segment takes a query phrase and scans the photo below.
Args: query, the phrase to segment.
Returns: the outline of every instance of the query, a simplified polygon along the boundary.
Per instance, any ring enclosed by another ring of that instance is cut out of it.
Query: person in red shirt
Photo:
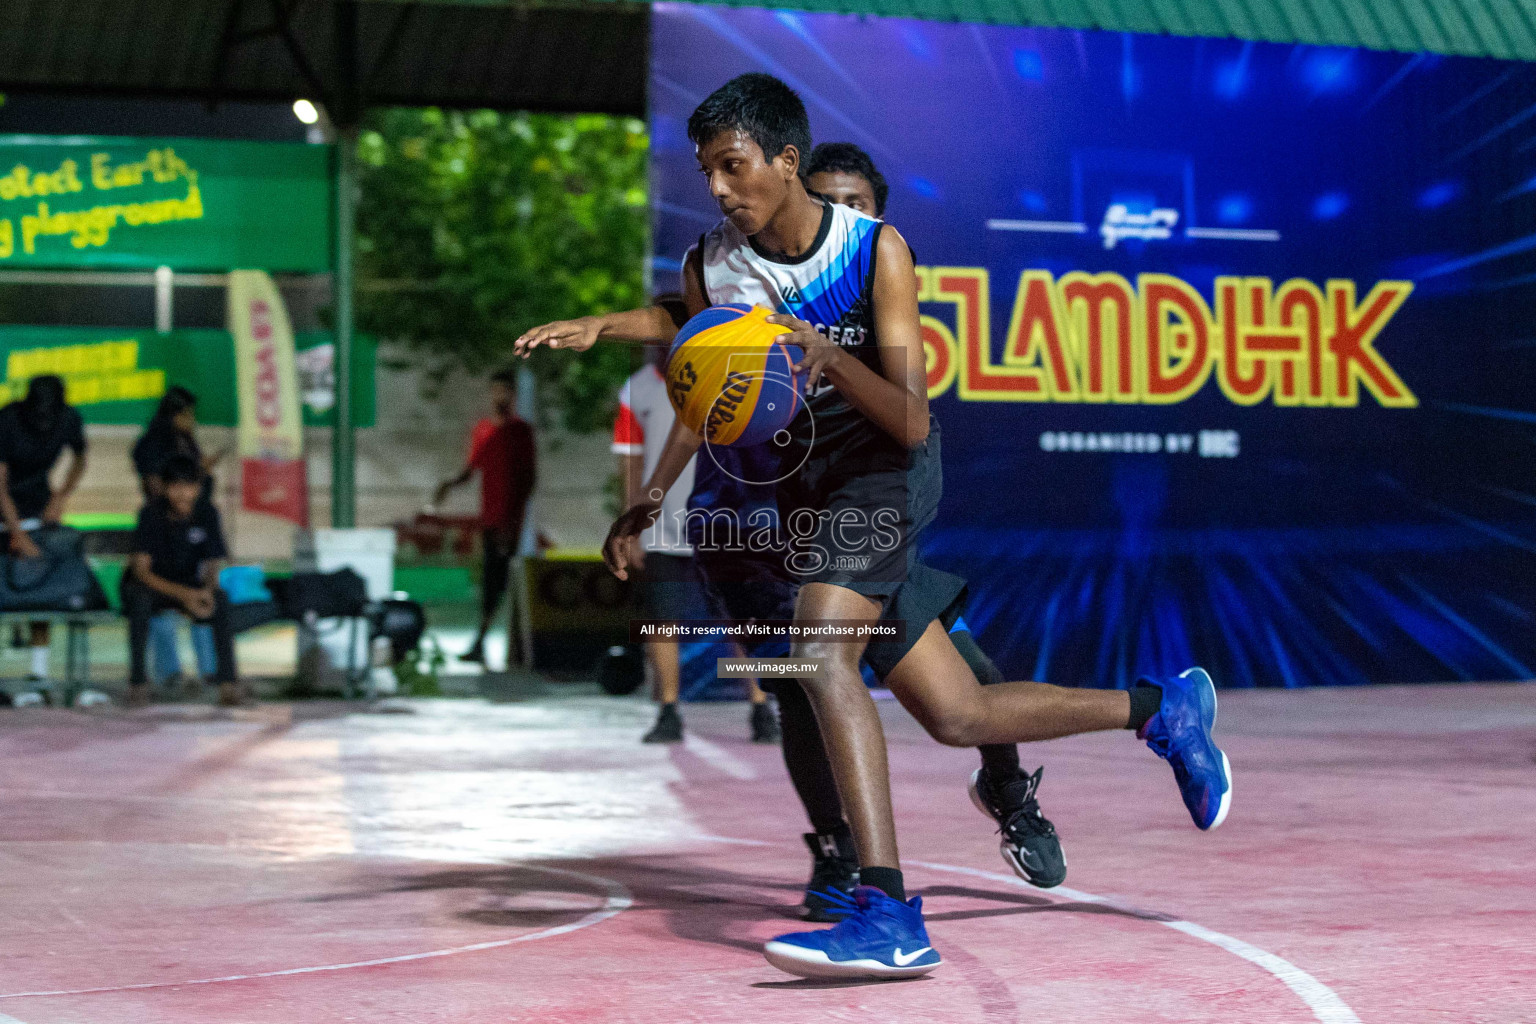
[[[485,664],[484,641],[509,582],[511,558],[517,551],[528,501],[536,483],[536,449],[532,427],[516,415],[516,373],[510,369],[493,374],[490,384],[491,416],[478,421],[471,432],[468,459],[458,475],[439,484],[434,501],[440,505],[451,490],[465,483],[478,472],[481,478],[481,516],[483,559],[481,620],[475,642],[459,659]]]

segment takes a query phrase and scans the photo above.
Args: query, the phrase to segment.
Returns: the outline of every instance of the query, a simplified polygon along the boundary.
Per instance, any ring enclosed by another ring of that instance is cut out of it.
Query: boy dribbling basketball
[[[830,555],[803,565],[794,618],[803,629],[836,621],[848,626],[874,624],[907,572],[917,534],[934,516],[941,486],[938,427],[929,416],[913,262],[907,244],[894,229],[809,194],[799,173],[811,139],[804,107],[788,86],[765,74],[734,78],[698,106],[687,127],[723,221],[703,237],[684,268],[685,296],[692,314],[712,303],[752,303],[781,311],[772,321],[792,329],[782,341],[801,347],[809,396],[783,447],[779,507],[789,529]],[[942,742],[968,746],[1049,738],[1088,731],[1132,727],[1172,764],[1187,806],[1200,828],[1215,827],[1224,817],[1231,789],[1225,757],[1211,739],[1216,693],[1201,669],[1131,691],[1081,690],[1025,682],[981,687],[939,623],[933,623],[886,681],[898,698]],[[929,972],[941,962],[925,931],[919,898],[906,902],[891,809],[886,750],[878,713],[857,669],[863,644],[815,640],[796,643],[794,657],[819,659],[825,671],[805,681],[859,853],[861,881],[842,923],[826,931],[780,936],[764,948],[775,967],[806,976],[896,977]],[[602,337],[667,341],[676,329],[655,311],[641,310],[536,327],[517,342],[522,352],[538,346],[585,349]]]

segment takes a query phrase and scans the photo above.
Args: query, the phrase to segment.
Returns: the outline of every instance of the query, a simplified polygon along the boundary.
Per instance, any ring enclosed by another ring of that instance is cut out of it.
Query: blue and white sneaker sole
[[[1226,818],[1229,810],[1232,796],[1232,775],[1230,763],[1224,751],[1222,753],[1223,772],[1225,777],[1226,788],[1222,796],[1218,812],[1211,824],[1207,826],[1206,831],[1214,830],[1222,824]]]
[[[832,961],[824,952],[774,940],[765,944],[764,955],[770,964],[783,972],[803,978],[860,978],[891,979],[920,976],[929,972],[941,965],[942,960],[936,959],[929,963],[900,967],[887,964],[871,959]]]
[[[1204,831],[1211,831],[1220,826],[1226,818],[1230,808],[1233,786],[1230,762],[1224,751],[1217,747],[1217,752],[1221,754],[1225,787],[1216,816],[1210,824],[1204,827]],[[1204,679],[1204,683],[1210,695],[1210,718],[1206,726],[1207,732],[1213,731],[1218,716],[1219,704],[1214,682],[1205,670],[1195,666],[1179,674],[1179,678],[1188,678],[1198,672]]]

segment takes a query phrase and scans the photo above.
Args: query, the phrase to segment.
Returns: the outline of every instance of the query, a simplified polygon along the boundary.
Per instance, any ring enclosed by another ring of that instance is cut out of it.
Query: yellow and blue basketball
[[[709,443],[724,446],[749,446],[767,442],[788,426],[803,406],[804,375],[792,371],[803,355],[801,349],[778,341],[790,329],[765,322],[772,312],[759,306],[721,305],[708,308],[689,320],[679,331],[669,355],[666,377],[669,398],[679,418],[692,430],[703,435]]]

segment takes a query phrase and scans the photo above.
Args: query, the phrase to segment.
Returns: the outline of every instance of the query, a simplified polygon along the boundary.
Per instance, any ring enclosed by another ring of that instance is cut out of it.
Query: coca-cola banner
[[[281,517],[302,526],[307,524],[307,498],[299,388],[293,334],[286,308],[270,276],[263,271],[241,270],[230,273],[227,293],[229,329],[235,341],[239,407],[238,435],[245,509]]]

